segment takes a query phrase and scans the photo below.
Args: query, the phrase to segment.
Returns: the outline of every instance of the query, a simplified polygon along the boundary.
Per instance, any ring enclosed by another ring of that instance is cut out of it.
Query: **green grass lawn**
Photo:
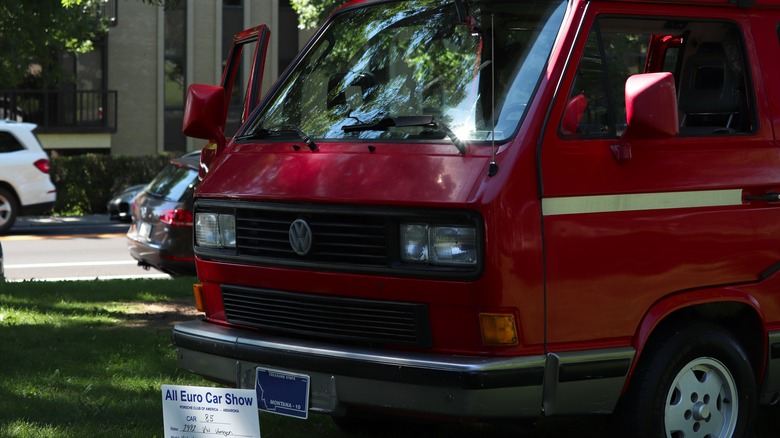
[[[0,283],[0,437],[163,437],[161,384],[211,386],[215,384],[178,369],[170,339],[171,327],[175,321],[196,318],[194,314],[181,314],[194,308],[191,285],[193,278],[170,280],[133,280]],[[328,417],[316,416],[305,421],[264,414],[261,419],[262,436],[341,436]]]

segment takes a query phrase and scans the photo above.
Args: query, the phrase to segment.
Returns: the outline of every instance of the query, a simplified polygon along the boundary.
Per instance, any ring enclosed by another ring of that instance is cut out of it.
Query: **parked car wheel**
[[[625,432],[637,437],[716,437],[749,436],[753,425],[757,407],[757,391],[753,368],[745,351],[734,336],[729,332],[716,325],[707,323],[696,323],[660,336],[643,352],[624,406],[626,413]]]
[[[3,259],[3,255],[2,244],[0,241],[0,282],[6,281],[5,280],[4,268]]]
[[[0,234],[4,233],[10,229],[14,224],[18,215],[19,208],[15,196],[10,192],[4,188],[0,188]]]

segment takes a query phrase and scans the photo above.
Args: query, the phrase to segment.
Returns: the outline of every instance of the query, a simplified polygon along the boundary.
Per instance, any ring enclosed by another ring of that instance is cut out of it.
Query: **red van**
[[[342,424],[364,412],[443,418],[497,419],[622,411],[631,436],[746,436],[753,426],[758,404],[773,404],[780,396],[780,207],[780,81],[772,79],[780,69],[780,2],[765,0],[608,1],[414,0],[350,2],[332,15],[267,94],[258,93],[268,29],[255,28],[238,35],[221,86],[196,85],[190,88],[184,134],[211,141],[200,158],[204,176],[195,201],[196,294],[205,319],[175,325],[173,336],[181,367],[210,379],[243,388],[270,386],[270,376],[300,383],[271,401],[277,406],[341,417]],[[244,105],[245,124],[228,140],[223,129],[241,49],[256,58]]]

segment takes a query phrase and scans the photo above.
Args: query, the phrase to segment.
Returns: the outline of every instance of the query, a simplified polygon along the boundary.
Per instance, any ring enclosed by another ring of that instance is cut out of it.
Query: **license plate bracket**
[[[273,369],[258,367],[256,373],[256,390],[258,402],[258,409],[267,412],[302,419],[307,419],[310,390],[310,379],[308,375]]]

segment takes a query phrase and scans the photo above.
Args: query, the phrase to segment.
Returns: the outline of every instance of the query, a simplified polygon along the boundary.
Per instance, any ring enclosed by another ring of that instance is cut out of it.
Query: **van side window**
[[[679,19],[669,20],[608,17],[598,19],[589,35],[583,55],[579,62],[560,125],[560,131],[563,136],[578,138],[618,138],[624,132],[626,124],[624,89],[625,82],[632,74],[666,71],[674,73],[678,97],[678,112],[680,116],[680,136],[713,136],[747,133],[755,130],[752,93],[743,50],[741,34],[737,26],[728,22],[707,22]]]
[[[572,86],[567,102],[561,129],[564,134],[579,134],[588,138],[614,136],[610,128],[613,124],[608,102],[608,95],[605,85],[605,74],[597,32],[594,30],[589,37]]]

